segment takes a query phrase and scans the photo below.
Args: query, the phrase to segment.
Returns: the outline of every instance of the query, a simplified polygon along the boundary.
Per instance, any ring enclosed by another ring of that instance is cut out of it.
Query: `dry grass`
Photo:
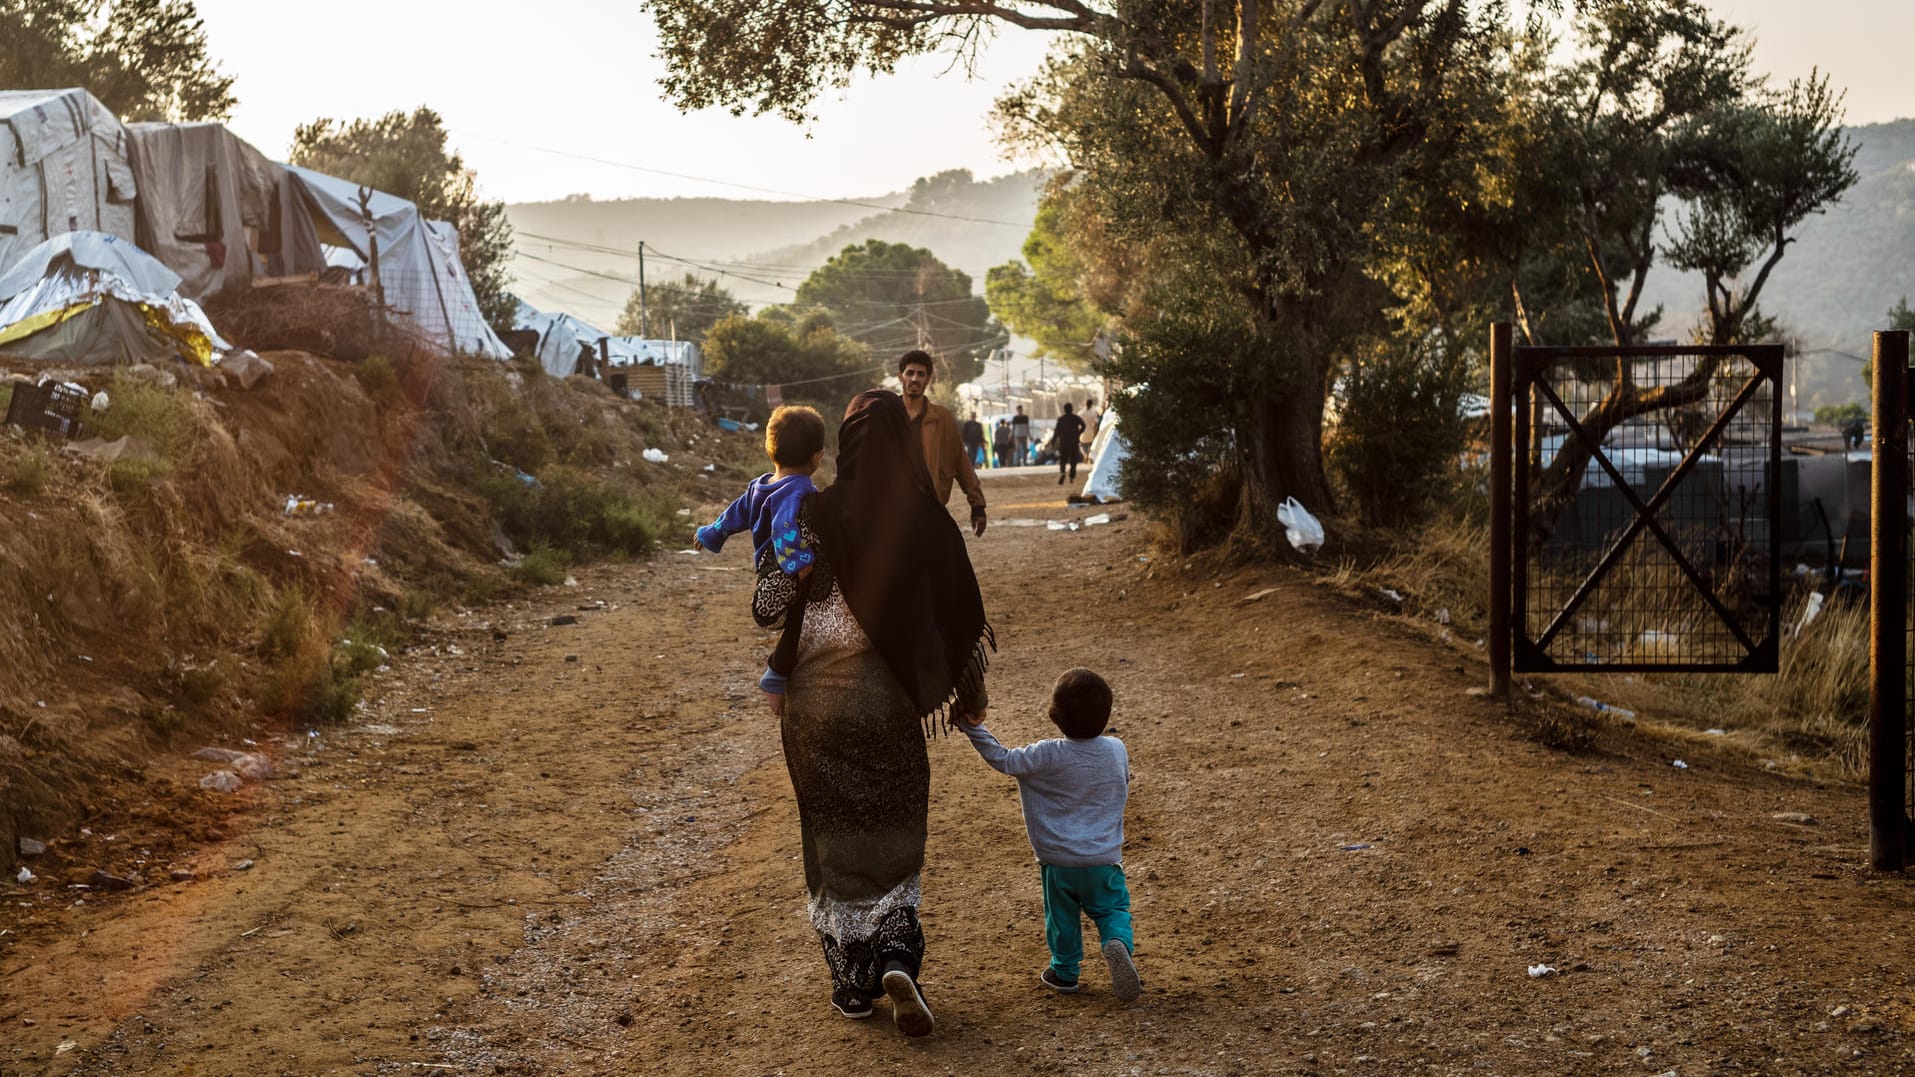
[[[1846,777],[1860,777],[1865,767],[1868,657],[1866,605],[1861,602],[1831,602],[1800,635],[1789,632],[1801,619],[1810,593],[1805,587],[1792,594],[1784,608],[1778,675],[1734,674],[1561,674],[1523,678],[1568,700],[1584,694],[1637,712],[1644,722],[1665,724],[1690,733],[1719,730],[1757,755]],[[1487,634],[1488,537],[1486,524],[1459,513],[1429,522],[1385,554],[1366,561],[1347,559],[1323,577],[1327,584],[1376,604],[1384,587],[1403,595],[1400,613],[1474,654],[1484,653],[1474,645]],[[1570,713],[1550,715],[1539,727],[1539,739],[1566,747],[1586,746],[1593,736],[1589,719]],[[1639,640],[1641,625],[1621,632]],[[1644,611],[1651,620],[1666,620],[1653,611]]]

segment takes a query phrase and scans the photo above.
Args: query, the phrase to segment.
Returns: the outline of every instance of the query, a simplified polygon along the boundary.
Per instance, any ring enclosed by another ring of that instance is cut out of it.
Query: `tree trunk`
[[[1246,427],[1239,432],[1244,468],[1238,527],[1248,529],[1247,536],[1261,544],[1272,540],[1278,527],[1276,509],[1287,497],[1294,497],[1313,513],[1321,514],[1332,506],[1323,464],[1322,437],[1325,396],[1322,375],[1298,379],[1307,383],[1249,403]]]

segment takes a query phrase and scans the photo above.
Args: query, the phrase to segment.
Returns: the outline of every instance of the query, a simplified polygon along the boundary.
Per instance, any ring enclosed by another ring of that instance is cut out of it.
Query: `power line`
[[[931,217],[1025,229],[1031,224],[923,210],[895,207],[849,199],[824,197],[660,169],[502,139],[473,132],[455,130],[451,133],[518,149],[531,151],[644,173],[811,201],[832,203],[887,212]]]

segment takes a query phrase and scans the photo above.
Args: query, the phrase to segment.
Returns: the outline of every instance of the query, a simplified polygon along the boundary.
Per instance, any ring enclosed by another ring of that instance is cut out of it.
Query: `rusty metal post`
[[[1908,565],[1907,561],[1909,478],[1907,454],[1909,408],[1908,335],[1907,331],[1874,334],[1871,487],[1869,781],[1870,861],[1875,870],[1900,871],[1906,864],[1908,824],[1906,797],[1907,742],[1906,738]]]
[[[1490,352],[1490,579],[1488,648],[1490,663],[1489,692],[1493,698],[1508,699],[1511,663],[1511,629],[1510,622],[1512,551],[1512,509],[1511,502],[1514,446],[1511,407],[1513,352],[1512,326],[1507,323],[1493,324]]]

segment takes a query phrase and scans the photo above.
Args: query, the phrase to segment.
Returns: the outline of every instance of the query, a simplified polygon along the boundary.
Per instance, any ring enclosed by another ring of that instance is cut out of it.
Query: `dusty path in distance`
[[[1214,572],[1151,560],[1136,519],[1064,533],[1011,521],[1082,518],[1045,478],[991,482],[994,528],[971,548],[1002,647],[992,670],[993,726],[1008,743],[1049,735],[1041,707],[1054,674],[1076,664],[1107,673],[1135,770],[1126,852],[1146,995],[1120,1006],[1092,964],[1084,994],[1057,998],[1034,981],[1045,960],[1038,890],[1011,783],[984,767],[961,737],[936,741],[924,920],[930,943],[923,983],[940,1024],[929,1041],[904,1042],[886,1019],[841,1021],[806,919],[792,792],[753,681],[768,638],[749,625],[746,557],[682,556],[594,571],[526,602],[448,618],[376,684],[360,721],[278,753],[299,776],[274,782],[198,856],[199,880],[95,901],[25,928],[0,962],[0,1074],[172,1074],[1505,1073],[1891,1073],[1915,1071],[1915,895],[1907,881],[1867,873],[1861,791],[1786,778],[1686,745],[1682,770],[1665,744],[1613,729],[1581,756],[1537,746],[1502,709],[1467,695],[1482,667],[1404,625],[1277,567]]]

